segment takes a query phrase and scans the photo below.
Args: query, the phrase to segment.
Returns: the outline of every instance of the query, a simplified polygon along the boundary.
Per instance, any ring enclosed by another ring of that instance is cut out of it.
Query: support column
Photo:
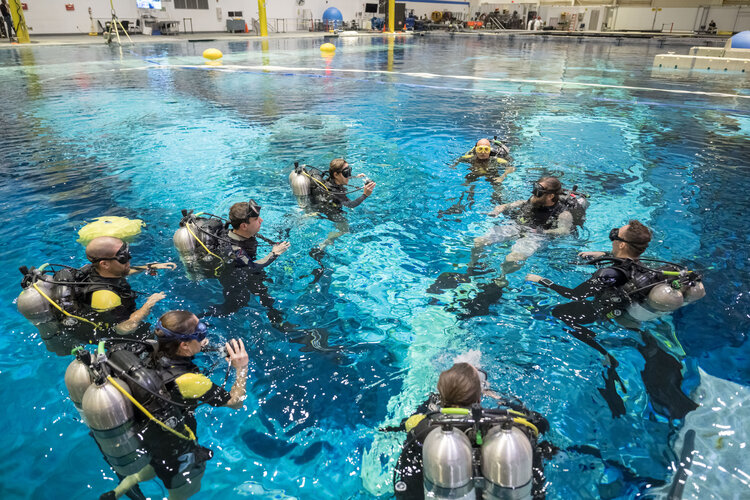
[[[13,24],[13,28],[16,33],[16,37],[19,43],[30,43],[30,39],[27,25],[26,25],[20,0],[9,0],[9,7],[11,14]]]
[[[267,21],[266,4],[265,0],[258,0],[259,17],[260,31],[260,36],[266,37],[268,36]]]

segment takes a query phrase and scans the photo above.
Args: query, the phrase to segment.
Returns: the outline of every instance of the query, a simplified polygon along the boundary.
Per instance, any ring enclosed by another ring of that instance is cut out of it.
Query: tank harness
[[[21,286],[24,290],[22,294],[32,288],[53,308],[59,313],[57,321],[65,326],[72,326],[79,321],[93,326],[94,331],[104,330],[113,326],[108,323],[93,321],[80,315],[96,310],[84,301],[88,295],[98,290],[108,290],[116,293],[130,305],[135,305],[135,295],[142,293],[131,289],[126,290],[110,283],[91,280],[92,266],[88,264],[79,269],[67,265],[46,263],[38,268],[28,268],[24,266],[18,269],[24,276],[21,282]],[[50,285],[45,293],[39,283]],[[63,268],[55,271],[54,267]]]
[[[128,348],[134,343],[143,345],[154,354],[156,341],[145,342],[132,339],[106,339],[99,342],[95,358],[91,357],[89,352],[80,347],[75,350],[76,359],[88,365],[94,377],[94,383],[102,384],[105,379],[148,420],[155,423],[162,429],[184,440],[195,442],[197,439],[193,431],[188,425],[183,423],[183,433],[176,429],[175,421],[179,420],[179,409],[194,409],[197,405],[178,402],[170,398],[165,384],[174,380],[168,376],[164,377],[156,369],[146,367],[148,363]],[[115,347],[111,349],[106,349],[107,342],[116,342]],[[117,377],[125,382],[125,387],[118,382]],[[162,418],[157,418],[156,414]]]
[[[402,422],[401,426],[380,429],[384,431],[407,431],[407,437],[393,475],[393,484],[399,498],[399,493],[410,499],[409,493],[420,497],[421,492],[408,492],[410,479],[423,467],[422,449],[428,436],[437,429],[454,429],[468,438],[472,451],[472,468],[475,483],[491,489],[490,481],[482,475],[482,449],[497,428],[507,430],[518,429],[528,440],[534,455],[541,460],[543,453],[538,442],[539,436],[549,430],[549,424],[545,418],[538,413],[527,410],[522,406],[503,401],[505,408],[485,409],[476,404],[469,408],[443,408],[413,415]],[[446,492],[441,498],[453,497]],[[423,481],[427,484],[428,477],[424,477]],[[427,409],[436,407],[430,404]],[[437,490],[442,490],[438,485]]]
[[[335,185],[328,172],[324,172],[317,168],[312,166],[295,162],[294,167],[289,176],[289,181],[294,195],[304,197],[309,196],[318,201],[326,201],[337,206],[335,195],[350,195],[363,189],[365,185],[353,189],[340,191],[335,189]],[[369,179],[365,179],[365,184],[369,183]]]
[[[491,148],[490,153],[490,158],[496,159],[497,163],[504,164],[509,163],[512,159],[510,156],[510,152],[509,148],[495,137],[492,139],[488,139]],[[461,160],[470,161],[476,157],[476,145],[461,157]]]
[[[589,206],[588,196],[578,191],[575,185],[572,190],[562,190],[559,196],[557,203],[551,207],[545,207],[541,210],[535,208],[530,201],[525,202],[522,206],[515,210],[515,218],[519,224],[527,225],[545,230],[554,229],[559,215],[566,211],[570,211],[573,221],[574,227],[582,227],[585,221],[586,215],[586,211]]]
[[[181,229],[178,229],[173,238],[179,252],[188,254],[196,252],[186,248],[180,248],[178,241],[178,235],[182,228],[186,230],[192,241],[197,242],[198,246],[208,255],[218,260],[219,264],[213,269],[213,277],[218,277],[222,268],[231,262],[232,247],[238,243],[227,237],[231,223],[228,219],[206,212],[200,212],[196,213],[183,209],[182,213],[183,217],[179,224]],[[279,243],[259,234],[254,236],[270,245],[275,245]]]
[[[606,267],[618,270],[627,277],[627,282],[622,286],[608,290],[598,298],[606,303],[611,304],[612,308],[605,316],[609,319],[615,319],[629,312],[631,307],[636,304],[642,305],[646,302],[652,290],[659,285],[665,285],[683,294],[695,287],[702,281],[702,275],[695,271],[688,270],[685,266],[672,262],[647,258],[641,258],[637,261],[607,256],[590,260],[587,264],[597,265],[608,264]],[[640,262],[649,262],[661,265],[655,268],[648,267]],[[661,315],[670,311],[660,311]]]

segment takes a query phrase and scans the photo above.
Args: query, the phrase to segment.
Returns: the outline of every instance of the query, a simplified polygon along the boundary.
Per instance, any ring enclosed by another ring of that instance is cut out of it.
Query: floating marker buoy
[[[223,53],[219,50],[214,48],[210,48],[203,51],[203,57],[209,60],[214,61],[222,58],[223,57]]]
[[[336,48],[335,44],[329,43],[325,43],[320,46],[320,51],[330,53],[335,52]]]
[[[87,245],[92,240],[97,237],[104,236],[111,236],[127,241],[141,233],[141,227],[145,226],[142,220],[115,216],[105,216],[96,219],[79,230],[78,234],[80,238],[76,241],[83,245]]]

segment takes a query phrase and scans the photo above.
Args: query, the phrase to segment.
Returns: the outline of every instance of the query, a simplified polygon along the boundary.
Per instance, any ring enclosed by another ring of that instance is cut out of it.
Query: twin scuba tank
[[[676,279],[658,283],[651,288],[645,300],[640,302],[633,302],[626,310],[628,316],[634,320],[640,322],[652,320],[674,311],[688,304],[703,298],[706,294],[704,285],[697,275],[692,277],[684,274]]]
[[[83,420],[90,429],[107,461],[118,474],[125,476],[138,472],[149,463],[150,457],[141,437],[144,431],[143,420],[131,401],[130,397],[154,414],[165,416],[164,405],[155,394],[167,400],[169,395],[160,376],[154,371],[144,367],[139,357],[128,349],[117,349],[105,355],[102,342],[95,357],[81,348],[66,370],[65,382],[70,397]]]
[[[629,303],[625,309],[615,309],[610,315],[620,323],[627,327],[634,326],[638,323],[655,319],[672,312],[688,304],[703,298],[706,294],[701,275],[675,263],[668,263],[655,269],[648,268],[642,264],[632,263],[633,268],[631,279],[624,287],[625,299],[615,296],[612,300],[627,300]],[[640,259],[646,261],[651,259]]]
[[[483,442],[480,456],[483,496],[484,500],[507,499],[531,499],[533,480],[533,447],[527,435],[517,427],[498,425],[491,428]],[[449,424],[444,424],[429,433],[423,445],[424,498],[472,500],[476,499],[474,468],[474,453],[468,437],[462,432]]]
[[[514,419],[508,416],[499,417],[479,408],[471,409],[474,422],[481,422],[472,438],[478,443],[474,447],[464,429],[466,422],[451,417],[441,416],[435,421],[437,425],[427,434],[422,447],[422,467],[424,498],[460,500],[473,500],[477,498],[477,488],[483,492],[481,498],[488,500],[531,499],[534,487],[534,462],[537,428],[522,419]],[[405,492],[405,483],[395,483],[398,498],[400,489]],[[525,424],[516,423],[520,420]]]

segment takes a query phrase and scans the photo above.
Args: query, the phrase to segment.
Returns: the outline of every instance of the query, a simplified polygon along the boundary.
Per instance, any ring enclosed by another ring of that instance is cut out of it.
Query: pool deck
[[[450,32],[441,30],[415,32],[412,36],[516,37],[541,37],[546,40],[550,38],[573,39],[580,41],[587,39],[611,39],[619,42],[628,39],[655,39],[663,42],[690,43],[695,45],[722,46],[728,37],[684,32],[674,33],[652,32],[617,32],[613,31],[601,32],[586,31],[582,32],[551,31],[500,30],[462,31]],[[138,34],[131,35],[132,43],[173,43],[209,41],[263,40],[261,36],[244,33],[209,32],[181,33],[174,35],[150,36]],[[103,43],[102,36],[90,36],[86,34],[65,34],[61,35],[32,35],[30,46],[90,45]],[[322,38],[339,36],[320,32],[290,32],[269,34],[269,39],[296,38]],[[6,39],[0,39],[0,49],[29,46],[25,44],[8,43]],[[357,36],[383,36],[382,32],[360,32]]]

